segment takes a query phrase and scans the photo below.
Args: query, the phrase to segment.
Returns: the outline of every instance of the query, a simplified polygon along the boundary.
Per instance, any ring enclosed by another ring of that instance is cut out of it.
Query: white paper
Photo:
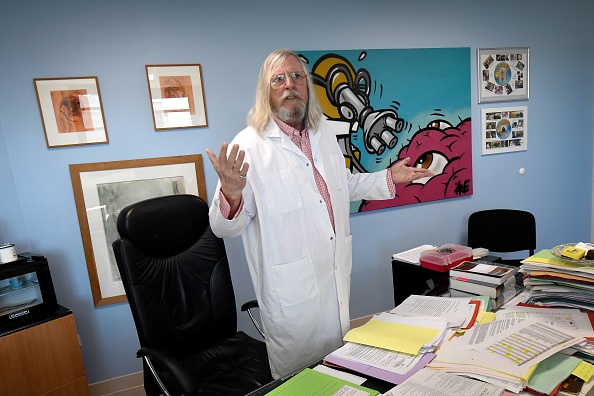
[[[594,337],[594,330],[587,314],[577,309],[567,308],[548,308],[524,307],[520,306],[501,310],[496,313],[496,319],[514,319],[521,321],[530,318],[535,318],[563,331],[568,332],[576,336],[587,337]]]
[[[349,382],[359,385],[362,385],[366,380],[366,378],[353,374],[339,370],[334,369],[324,365],[318,365],[312,369],[314,370]]]
[[[424,354],[413,355],[384,349],[361,344],[347,342],[345,345],[331,353],[331,355],[339,357],[371,366],[402,375],[407,373],[412,368],[424,357]]]
[[[551,326],[537,319],[531,318],[520,322],[501,330],[496,334],[491,334],[487,336],[483,329],[485,325],[491,330],[497,325],[488,324],[476,326],[470,334],[466,334],[460,338],[461,342],[467,341],[469,336],[473,348],[484,356],[487,367],[509,367],[509,362],[517,367],[530,367],[559,351],[582,341],[582,337],[576,337]],[[502,371],[515,372],[508,368]]]
[[[425,368],[419,371],[399,385],[385,393],[384,396],[423,396],[428,395],[451,396],[497,396],[501,394],[504,389],[490,384],[456,375],[433,370]]]
[[[398,260],[406,262],[417,265],[420,265],[420,257],[421,253],[429,249],[433,249],[437,246],[426,244],[415,248],[404,251],[399,253],[393,254],[392,258]]]
[[[411,295],[399,305],[390,311],[390,313],[402,316],[417,317],[443,317],[448,322],[448,326],[454,328],[462,327],[467,320],[469,310],[468,310],[470,298],[453,298],[430,296]]]

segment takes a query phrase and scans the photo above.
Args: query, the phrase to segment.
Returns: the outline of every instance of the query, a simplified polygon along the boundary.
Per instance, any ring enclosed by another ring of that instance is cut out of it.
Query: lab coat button
[[[333,240],[333,237],[330,237],[330,240]]]

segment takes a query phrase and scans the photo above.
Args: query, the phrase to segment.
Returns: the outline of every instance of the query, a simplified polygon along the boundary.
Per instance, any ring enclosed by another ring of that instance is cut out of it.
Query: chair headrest
[[[194,195],[179,194],[157,197],[138,202],[125,207],[117,217],[117,229],[121,239],[128,239],[139,248],[149,254],[158,257],[168,257],[178,254],[192,246],[201,236],[209,224],[208,205],[203,199]]]

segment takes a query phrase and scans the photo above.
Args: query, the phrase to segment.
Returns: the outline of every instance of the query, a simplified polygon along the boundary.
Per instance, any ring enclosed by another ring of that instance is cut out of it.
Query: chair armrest
[[[193,381],[186,372],[179,364],[177,360],[168,352],[159,348],[149,347],[143,347],[137,351],[137,357],[142,358],[148,365],[155,380],[163,392],[163,395],[168,395],[168,391],[165,387],[157,373],[154,366],[155,362],[160,367],[167,371],[170,376],[176,381],[183,395],[195,395],[195,387]]]
[[[252,301],[248,301],[241,306],[241,311],[247,311],[250,309],[254,308],[258,308],[258,304],[257,300],[250,300]]]
[[[247,311],[248,314],[252,322],[262,337],[265,338],[265,335],[261,328],[259,324],[256,320],[251,311],[251,309],[258,308],[258,304],[256,300],[252,300],[245,303],[241,306],[241,311]]]

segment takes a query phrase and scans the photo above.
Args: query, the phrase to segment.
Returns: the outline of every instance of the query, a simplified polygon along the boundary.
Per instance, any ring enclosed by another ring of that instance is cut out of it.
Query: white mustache
[[[283,100],[287,98],[288,96],[292,96],[297,97],[297,98],[302,100],[303,99],[301,94],[295,89],[284,90],[283,94],[280,99]]]

